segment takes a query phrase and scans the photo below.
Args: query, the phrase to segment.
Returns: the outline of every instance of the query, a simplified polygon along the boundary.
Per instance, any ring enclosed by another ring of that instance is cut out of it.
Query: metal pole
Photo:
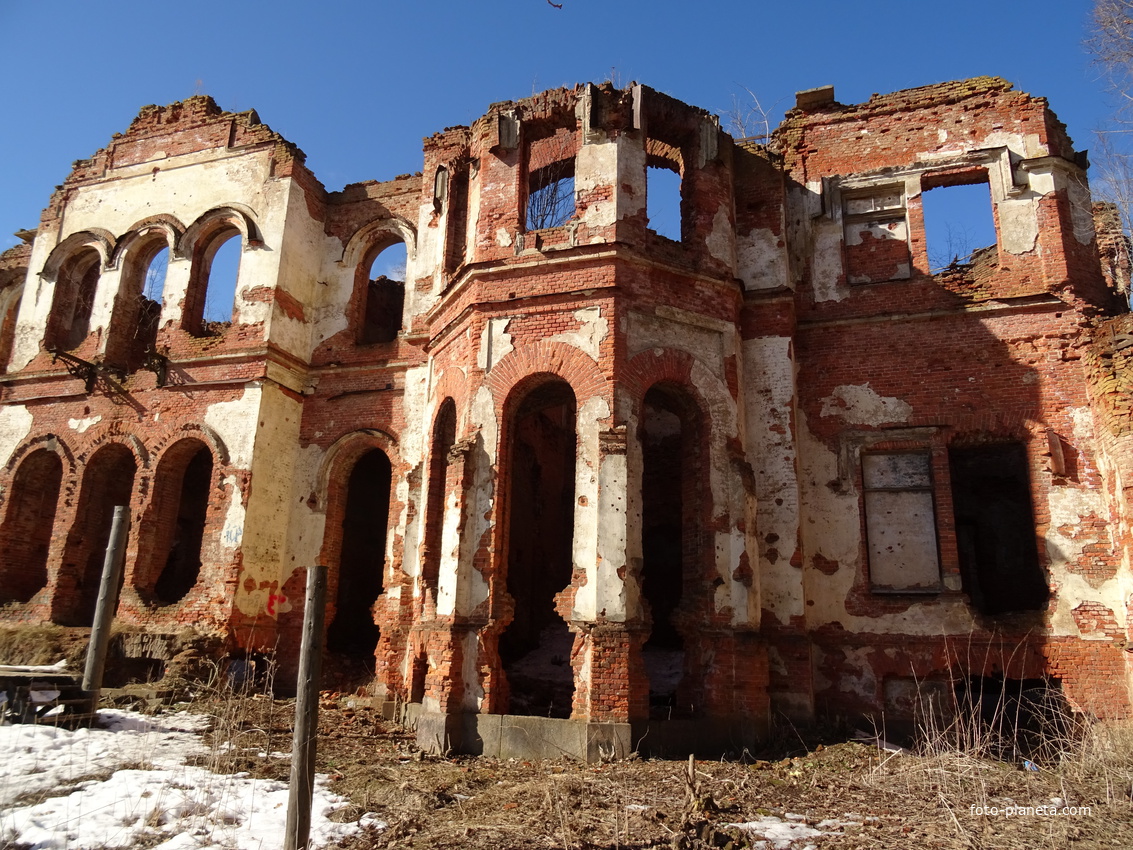
[[[289,791],[284,850],[307,850],[309,837],[316,747],[319,687],[325,614],[325,600],[328,570],[324,564],[308,569],[295,715]]]
[[[118,590],[121,579],[129,521],[128,506],[115,506],[109,542],[106,550],[94,620],[91,631],[82,687],[92,694],[92,710],[97,710],[105,666],[111,628],[117,605]]]

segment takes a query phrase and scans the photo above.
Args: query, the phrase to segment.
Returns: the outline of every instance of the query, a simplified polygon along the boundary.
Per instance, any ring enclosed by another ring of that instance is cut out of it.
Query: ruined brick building
[[[803,720],[827,713],[908,716],[918,698],[995,678],[1059,685],[1075,707],[1110,717],[1129,712],[1133,426],[1126,361],[1133,352],[1125,239],[1088,192],[1084,161],[1047,105],[996,78],[978,78],[838,104],[830,88],[804,92],[769,140],[733,140],[712,115],[643,86],[589,85],[493,105],[479,121],[425,139],[423,173],[327,191],[304,165],[304,154],[249,113],[225,113],[207,96],[143,110],[127,130],[74,168],[24,242],[0,258],[0,597],[3,622],[89,624],[112,504],[129,504],[132,518],[118,618],[159,634],[190,626],[222,634],[233,649],[274,650],[284,669],[294,666],[305,566],[329,564],[328,638],[332,652],[376,659],[376,693],[410,703],[424,743],[502,753],[513,730],[575,753],[661,741],[681,724],[719,742],[752,739],[774,711]],[[921,200],[959,185],[982,186],[996,244],[935,269]],[[215,258],[236,247],[239,265],[231,314],[208,318]],[[680,209],[679,233],[651,230],[646,202],[667,172]],[[406,251],[404,283],[379,274],[376,258],[397,243]]]

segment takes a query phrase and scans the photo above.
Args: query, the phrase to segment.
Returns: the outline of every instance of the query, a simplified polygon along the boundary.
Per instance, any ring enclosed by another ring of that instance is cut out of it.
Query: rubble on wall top
[[[931,84],[883,94],[874,93],[864,104],[842,104],[833,99],[833,86],[797,93],[797,106],[788,113],[788,120],[801,114],[835,113],[841,116],[869,113],[873,114],[914,109],[928,106],[948,104],[985,94],[1013,92],[1017,96],[1045,104],[1045,98],[1034,98],[1022,92],[1014,91],[1014,84],[1002,78],[990,76],[980,76],[967,79]]]

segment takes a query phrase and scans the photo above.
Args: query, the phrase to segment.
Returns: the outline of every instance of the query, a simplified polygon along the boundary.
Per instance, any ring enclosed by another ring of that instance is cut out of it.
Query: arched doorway
[[[567,624],[555,610],[555,595],[570,584],[573,571],[576,435],[576,399],[569,385],[560,379],[552,379],[530,390],[515,408],[510,423],[507,479],[509,511],[507,539],[507,590],[514,601],[514,618],[500,637],[499,652],[510,687],[510,714],[564,717],[571,715],[574,685],[570,656],[573,638]]]
[[[158,604],[169,605],[181,600],[196,584],[202,564],[202,548],[212,486],[213,459],[211,450],[197,439],[182,440],[166,452],[155,476],[154,533],[155,542],[150,568],[142,579],[144,584],[151,583],[153,594]]]
[[[74,591],[68,599],[61,600],[57,620],[63,626],[88,626],[92,624],[106,551],[110,536],[115,506],[130,506],[136,469],[135,456],[124,444],[112,443],[101,447],[88,462],[83,476],[76,518],[68,535],[61,574],[74,580]]]
[[[20,465],[12,483],[7,509],[0,535],[3,545],[0,561],[0,603],[7,601],[28,602],[47,582],[47,563],[63,472],[62,462],[57,454],[46,449],[39,449],[28,455]]]
[[[337,575],[335,614],[327,633],[327,651],[355,658],[372,660],[378,642],[379,630],[373,619],[372,606],[382,591],[392,472],[390,459],[380,449],[370,449],[356,461],[349,476],[342,522],[342,538]]]
[[[701,470],[698,408],[681,388],[661,383],[648,390],[643,400],[640,433],[642,449],[642,592],[652,619],[651,633],[643,647],[643,658],[650,686],[650,715],[661,720],[683,712],[677,692],[684,678],[687,624],[681,618],[690,609],[689,585],[697,581],[696,557],[700,550],[699,493]]]

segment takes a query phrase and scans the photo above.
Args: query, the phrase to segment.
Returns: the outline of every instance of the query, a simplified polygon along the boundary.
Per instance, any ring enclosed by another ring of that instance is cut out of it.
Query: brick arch
[[[317,474],[317,487],[313,509],[317,512],[326,513],[332,503],[333,476],[347,469],[351,469],[360,457],[371,449],[376,448],[384,452],[396,472],[401,461],[396,437],[385,431],[378,429],[360,429],[341,436],[327,449]]]
[[[386,528],[382,559],[380,589],[374,607],[381,606],[390,587],[400,584],[398,580],[400,541],[396,539],[394,532],[403,507],[397,499],[398,484],[405,474],[396,439],[388,433],[374,429],[349,432],[337,440],[328,451],[319,472],[319,495],[325,518],[323,536],[319,557],[321,563],[329,565],[328,577],[326,621],[329,641],[334,638],[338,612],[340,569],[342,565],[345,534],[341,523],[347,516],[350,477],[356,465],[365,455],[374,450],[380,451],[390,463],[390,476]],[[387,643],[392,624],[384,620],[375,622],[382,633],[380,640]]]
[[[411,263],[415,260],[416,246],[416,230],[409,222],[399,217],[392,218],[371,222],[361,227],[353,233],[347,242],[337,263],[342,268],[352,268],[358,266],[374,248],[380,245],[382,250],[397,241],[403,241],[407,250],[407,262]]]
[[[707,402],[692,383],[691,376],[696,358],[688,352],[676,349],[649,349],[636,355],[627,363],[618,386],[619,401],[631,405],[625,413],[639,416],[644,398],[649,389],[659,383],[669,383],[679,386],[692,397],[705,414],[709,408]]]
[[[434,386],[430,394],[433,402],[430,408],[430,429],[435,423],[436,416],[441,406],[446,399],[452,399],[456,407],[458,419],[457,424],[458,439],[461,431],[460,424],[467,419],[467,409],[469,401],[467,390],[467,376],[462,370],[452,365],[443,371]]]
[[[48,433],[25,441],[13,452],[4,468],[5,472],[9,475],[13,473],[25,456],[41,448],[45,448],[59,455],[64,464],[65,474],[74,474],[76,467],[76,457],[74,452],[64,439],[53,433]],[[0,493],[0,502],[5,498]]]
[[[113,443],[118,443],[127,447],[134,454],[137,471],[150,470],[152,457],[144,442],[137,436],[125,430],[119,421],[115,421],[104,427],[94,426],[88,436],[84,434],[76,453],[76,460],[84,465],[104,446]]]
[[[202,214],[184,231],[180,244],[182,257],[193,257],[202,242],[207,242],[213,234],[222,229],[232,227],[241,233],[245,250],[254,247],[260,247],[264,244],[254,211],[245,205],[236,203],[232,203],[215,207]]]
[[[112,268],[119,267],[124,257],[132,252],[139,245],[144,246],[156,237],[163,240],[170,251],[171,258],[183,258],[182,243],[187,228],[174,216],[165,213],[147,217],[135,223],[118,241],[107,265]]]
[[[608,396],[610,382],[593,358],[579,349],[568,344],[543,340],[535,344],[513,350],[493,366],[487,377],[486,383],[493,395],[497,421],[503,422],[505,407],[509,400],[522,395],[549,375],[560,378],[570,385],[579,408],[594,396]]]
[[[160,597],[160,577],[171,550],[176,544],[183,504],[185,478],[191,464],[202,450],[208,453],[211,464],[209,493],[216,491],[220,478],[218,471],[218,456],[214,446],[202,439],[199,432],[186,434],[182,431],[177,439],[164,446],[160,455],[155,455],[147,500],[139,512],[137,543],[137,557],[127,567],[126,582],[153,604],[168,604],[179,601],[188,591],[180,593],[176,599]],[[218,537],[224,520],[225,499],[209,498],[206,519],[202,524],[202,539],[210,533]],[[204,539],[197,546],[197,556],[204,562]],[[196,537],[194,528],[192,534],[186,533],[186,537]]]
[[[102,269],[108,268],[115,250],[116,242],[115,237],[110,232],[100,228],[93,228],[72,234],[61,241],[51,252],[40,274],[41,278],[50,283],[56,282],[61,269],[75,254],[86,248],[92,248],[99,254]]]
[[[48,584],[48,563],[65,473],[64,456],[52,445],[41,442],[21,455],[6,489],[0,529],[0,604],[10,601],[27,603]]]
[[[197,439],[210,448],[213,454],[217,469],[228,465],[230,461],[230,455],[225,443],[216,431],[205,423],[184,423],[180,428],[166,432],[157,442],[153,443],[150,453],[155,467],[160,466],[165,453],[177,444],[186,439]]]
[[[77,455],[81,468],[77,499],[62,553],[62,561],[52,601],[52,620],[62,625],[89,625],[92,619],[101,571],[101,559],[110,535],[110,508],[121,499],[130,510],[131,519],[126,558],[130,560],[136,547],[137,529],[133,509],[147,488],[142,469],[146,452],[136,437],[114,432],[118,429],[107,428],[103,433],[87,442],[85,450]],[[126,458],[132,466],[128,488],[124,486]]]

